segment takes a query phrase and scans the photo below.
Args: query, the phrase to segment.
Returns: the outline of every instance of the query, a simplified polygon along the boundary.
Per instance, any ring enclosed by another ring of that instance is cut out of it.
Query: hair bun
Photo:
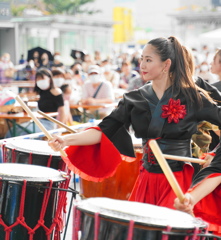
[[[174,37],[169,37],[168,39],[172,42],[174,42]]]

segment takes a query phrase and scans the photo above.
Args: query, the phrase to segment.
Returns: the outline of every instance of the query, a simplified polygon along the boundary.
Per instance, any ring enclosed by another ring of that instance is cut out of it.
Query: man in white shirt
[[[99,66],[97,65],[90,65],[89,68],[88,72],[89,80],[87,80],[83,86],[82,93],[82,104],[97,105],[99,105],[113,103],[115,99],[114,97],[114,93],[112,84],[108,81],[104,80],[102,76],[101,75],[101,70]],[[112,111],[113,107],[107,107],[109,108],[98,109],[100,118],[102,118],[109,114]]]

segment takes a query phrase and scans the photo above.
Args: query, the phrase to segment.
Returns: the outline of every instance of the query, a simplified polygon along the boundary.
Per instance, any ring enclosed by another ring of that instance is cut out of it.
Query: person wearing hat
[[[115,99],[114,98],[114,93],[113,88],[110,82],[109,81],[105,81],[101,74],[101,68],[97,65],[90,65],[88,71],[88,79],[83,86],[82,93],[82,101],[81,99],[82,104],[98,104],[96,105],[102,104],[113,103]],[[108,114],[110,113],[110,111],[114,108],[106,108],[104,109],[100,109],[99,112],[99,117],[102,118]],[[90,113],[94,114],[94,111]]]

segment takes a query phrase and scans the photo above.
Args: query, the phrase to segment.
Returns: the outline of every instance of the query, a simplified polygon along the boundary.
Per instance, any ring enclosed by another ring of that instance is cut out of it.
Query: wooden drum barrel
[[[115,199],[124,200],[128,200],[129,197],[132,191],[134,185],[139,173],[140,161],[142,157],[142,151],[138,150],[136,152],[136,160],[132,162],[130,162],[122,161],[121,163],[118,167],[115,173],[112,177],[108,178],[101,182],[94,182],[85,180],[80,178],[79,180],[80,184],[80,194],[82,198],[101,197],[105,197]]]

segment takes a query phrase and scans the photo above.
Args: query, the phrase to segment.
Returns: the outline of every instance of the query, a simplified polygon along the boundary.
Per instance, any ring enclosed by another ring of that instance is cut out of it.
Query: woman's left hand
[[[205,167],[209,166],[214,157],[213,155],[207,154],[205,158],[203,159],[206,161],[203,165],[202,163],[202,168],[206,168]]]

